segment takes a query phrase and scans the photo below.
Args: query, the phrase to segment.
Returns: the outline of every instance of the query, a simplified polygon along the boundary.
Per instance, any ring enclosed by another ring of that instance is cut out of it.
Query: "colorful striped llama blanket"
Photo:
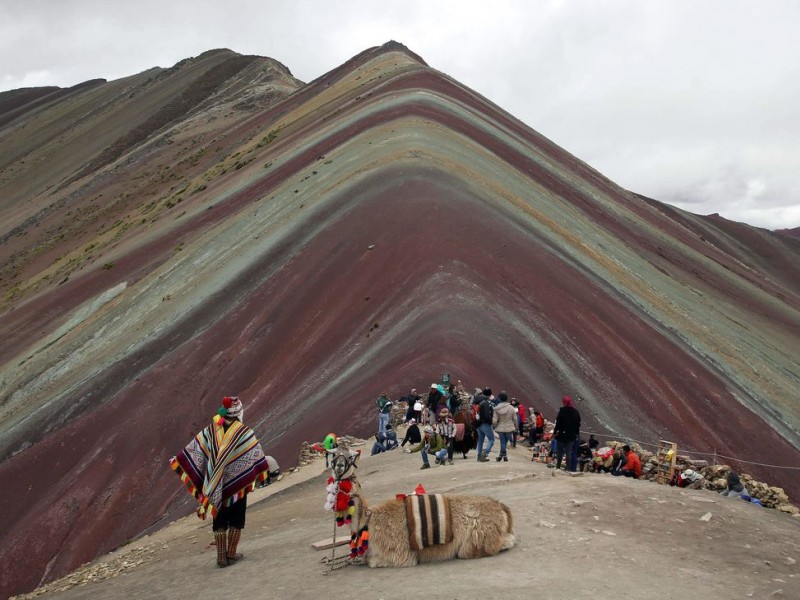
[[[225,432],[224,425],[213,423],[204,429],[176,456],[170,462],[170,466],[180,476],[190,493],[201,504],[196,513],[203,520],[209,512],[213,519],[223,506],[230,506],[254,489],[258,482],[267,482],[269,477],[269,466],[260,444],[252,430],[238,421],[233,421]]]
[[[427,494],[423,495],[410,495],[406,497],[405,504],[409,535],[411,550],[418,551],[430,545],[450,543],[453,539],[452,522],[448,498],[438,494]]]

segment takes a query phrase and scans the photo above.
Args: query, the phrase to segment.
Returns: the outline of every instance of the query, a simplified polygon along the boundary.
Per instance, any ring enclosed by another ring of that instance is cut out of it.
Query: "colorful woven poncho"
[[[226,431],[221,423],[214,422],[199,433],[170,463],[171,468],[180,476],[190,493],[200,504],[197,513],[202,520],[209,514],[214,518],[222,507],[230,506],[254,489],[258,482],[267,482],[269,477],[269,467],[262,448],[253,431],[239,421],[233,421]]]

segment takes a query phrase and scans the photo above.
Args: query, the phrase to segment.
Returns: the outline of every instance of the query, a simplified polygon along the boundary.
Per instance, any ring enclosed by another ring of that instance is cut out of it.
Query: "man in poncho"
[[[213,529],[217,552],[217,565],[222,568],[234,564],[243,557],[237,553],[237,546],[245,523],[246,495],[258,485],[269,483],[269,465],[260,444],[253,431],[242,423],[243,407],[239,397],[224,397],[222,406],[210,425],[205,428],[176,456],[171,459],[170,466],[180,476],[190,493],[200,504],[196,514],[203,520],[209,513],[213,520]]]

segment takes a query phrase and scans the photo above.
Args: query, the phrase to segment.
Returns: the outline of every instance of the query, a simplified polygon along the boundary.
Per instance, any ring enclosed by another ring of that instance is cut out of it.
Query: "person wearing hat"
[[[424,423],[432,423],[435,419],[436,411],[440,401],[444,395],[439,389],[439,385],[435,383],[432,383],[429,390],[426,402],[427,413],[424,416]]]
[[[678,487],[689,489],[703,489],[705,481],[703,475],[691,469],[686,469],[678,476],[677,483]]]
[[[447,455],[447,448],[444,438],[439,434],[435,432],[434,428],[430,425],[424,426],[424,436],[418,447],[405,451],[410,453],[421,452],[423,463],[421,469],[430,469],[428,454],[434,455],[437,464],[445,465],[444,461]]]
[[[338,438],[335,433],[332,432],[327,435],[323,441],[323,446],[325,450],[325,465],[327,469],[329,466],[329,456],[338,446]]]
[[[439,412],[439,418],[436,427],[437,432],[442,436],[446,443],[447,451],[447,464],[451,465],[453,464],[452,457],[453,459],[455,437],[456,429],[455,422],[451,414],[447,408],[441,408]]]
[[[564,396],[562,399],[562,406],[558,412],[553,433],[553,438],[557,441],[556,456],[556,470],[560,469],[562,459],[566,454],[568,470],[572,471],[576,471],[576,465],[572,464],[573,449],[578,439],[581,423],[581,419],[579,411],[574,406],[571,396]]]
[[[204,521],[209,513],[214,521],[212,526],[217,550],[217,565],[222,568],[234,564],[244,556],[236,551],[245,521],[247,494],[258,486],[268,484],[270,465],[254,432],[242,423],[243,406],[239,397],[227,396],[209,425],[205,428],[177,455],[170,460],[170,466],[178,474],[190,493],[200,504],[196,514]]]

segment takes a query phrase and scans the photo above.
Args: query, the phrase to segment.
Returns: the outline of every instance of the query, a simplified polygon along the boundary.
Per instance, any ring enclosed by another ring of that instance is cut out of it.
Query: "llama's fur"
[[[471,449],[477,448],[477,438],[471,413],[468,408],[457,412],[454,416],[454,421],[464,425],[465,429],[463,440],[454,440],[454,454],[461,453],[466,460],[467,454]]]
[[[368,549],[365,555],[366,564],[371,567],[405,567],[422,563],[460,558],[469,559],[495,555],[514,546],[515,540],[511,513],[508,507],[493,498],[476,496],[448,496],[452,521],[453,541],[449,543],[429,546],[417,552],[411,549],[405,505],[405,501],[394,499],[372,508],[368,523],[370,535]],[[364,527],[368,513],[364,498],[359,495],[356,499],[356,517],[353,521],[354,529]]]

